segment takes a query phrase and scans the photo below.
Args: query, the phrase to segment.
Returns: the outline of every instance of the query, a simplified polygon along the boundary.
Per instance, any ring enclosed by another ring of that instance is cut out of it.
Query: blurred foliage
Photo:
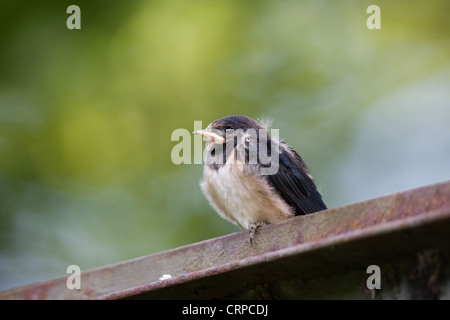
[[[450,2],[446,0],[376,1],[381,9],[381,30],[366,29],[367,8],[373,1],[199,1],[11,1],[0,0],[0,254],[0,289],[64,275],[67,265],[76,264],[83,270],[238,231],[236,227],[219,218],[208,205],[198,186],[202,173],[202,165],[174,165],[169,157],[176,142],[169,140],[174,129],[183,128],[193,131],[193,120],[202,120],[204,126],[216,119],[231,114],[245,114],[254,118],[270,117],[283,138],[297,149],[309,165],[328,206],[332,207],[450,178],[450,93],[450,24],[448,17]],[[76,3],[81,9],[81,30],[66,29],[67,7]]]

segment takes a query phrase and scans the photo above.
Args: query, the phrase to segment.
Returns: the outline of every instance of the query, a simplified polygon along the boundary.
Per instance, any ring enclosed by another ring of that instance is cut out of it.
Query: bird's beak
[[[225,140],[226,139],[221,136],[213,132],[209,131],[205,129],[206,130],[198,130],[193,132],[193,134],[200,135],[205,137],[209,140],[218,144],[223,143],[224,143]]]

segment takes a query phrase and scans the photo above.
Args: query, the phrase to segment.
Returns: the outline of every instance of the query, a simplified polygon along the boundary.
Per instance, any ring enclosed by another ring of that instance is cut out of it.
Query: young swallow
[[[308,169],[305,163],[298,153],[287,143],[275,137],[270,137],[266,127],[243,115],[232,115],[213,121],[206,129],[193,132],[206,138],[206,155],[203,173],[203,179],[200,184],[202,190],[212,207],[217,211],[219,215],[242,228],[250,231],[250,243],[252,244],[255,233],[258,228],[267,224],[275,223],[295,216],[308,214],[327,209]]]

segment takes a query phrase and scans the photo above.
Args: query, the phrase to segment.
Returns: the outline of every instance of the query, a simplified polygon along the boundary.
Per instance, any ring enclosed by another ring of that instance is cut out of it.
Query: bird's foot
[[[265,226],[266,224],[263,222],[258,222],[251,224],[249,227],[250,235],[249,239],[251,247],[252,245],[253,247],[253,240],[257,230],[261,227]]]

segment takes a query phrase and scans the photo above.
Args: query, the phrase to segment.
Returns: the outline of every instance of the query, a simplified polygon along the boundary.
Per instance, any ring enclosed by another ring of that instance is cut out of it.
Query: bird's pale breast
[[[293,216],[294,212],[293,208],[286,204],[269,185],[264,178],[255,172],[259,168],[240,163],[233,163],[231,164],[225,164],[216,169],[205,164],[204,171],[204,179],[201,183],[202,190],[212,206],[221,216],[244,229],[248,229],[251,223],[263,222],[268,224],[277,222]]]

